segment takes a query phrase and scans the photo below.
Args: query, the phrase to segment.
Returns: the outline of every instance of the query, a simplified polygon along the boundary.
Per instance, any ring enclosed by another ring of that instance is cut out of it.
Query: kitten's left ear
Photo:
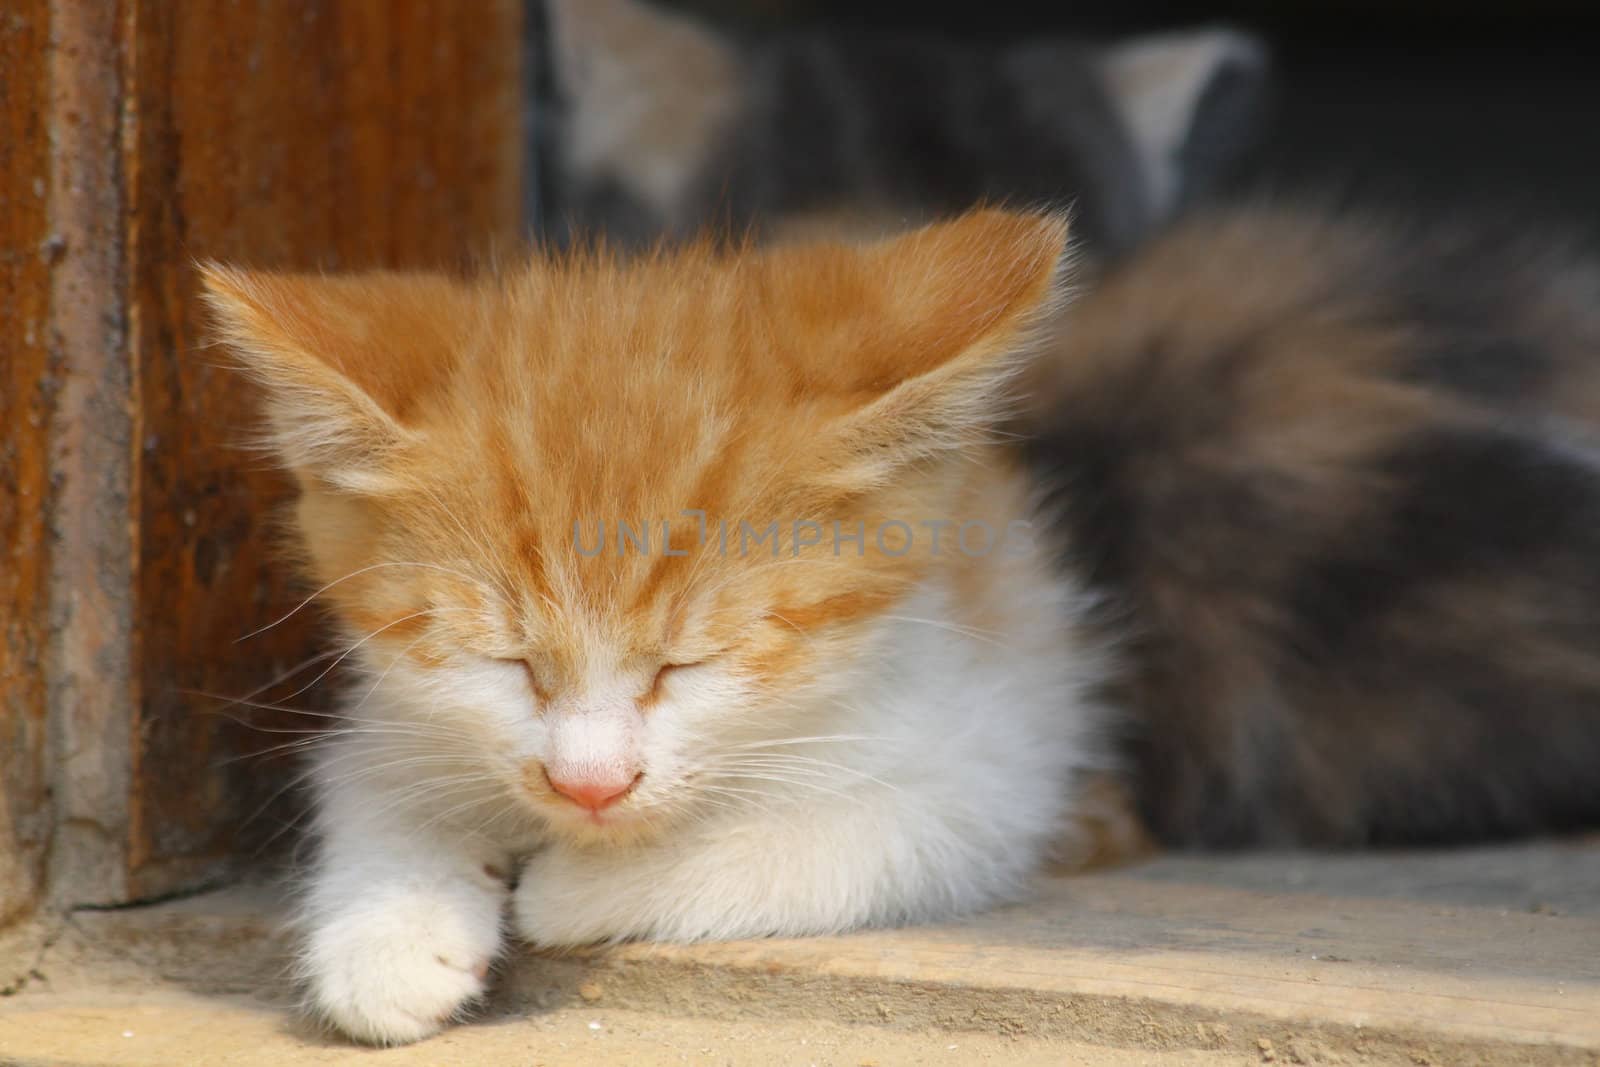
[[[1004,413],[1006,389],[1059,302],[1067,264],[1067,223],[1061,215],[984,210],[867,247],[857,254],[857,281],[870,295],[841,336],[827,343],[828,353],[813,372],[818,393],[842,401],[837,454],[846,460],[836,474],[842,483],[859,489],[889,481],[903,464],[967,446],[991,429]],[[821,261],[811,268],[819,315],[849,304],[830,291],[840,274]]]
[[[220,338],[240,360],[241,369],[264,388],[269,445],[293,472],[314,484],[352,493],[383,490],[389,461],[417,435],[409,423],[418,404],[448,375],[459,339],[451,333],[476,320],[464,285],[442,276],[381,272],[331,277],[253,272],[210,263],[200,265],[201,278]]]
[[[1110,47],[1100,58],[1100,74],[1138,156],[1153,218],[1164,218],[1183,201],[1202,191],[1253,144],[1262,123],[1268,97],[1269,53],[1264,41],[1250,34],[1230,29],[1209,29],[1136,38]]]

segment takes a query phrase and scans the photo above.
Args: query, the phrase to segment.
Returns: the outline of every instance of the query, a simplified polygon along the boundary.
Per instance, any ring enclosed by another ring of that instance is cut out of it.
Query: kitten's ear
[[[290,469],[327,487],[356,492],[381,492],[388,483],[385,461],[417,435],[406,423],[418,400],[445,378],[452,356],[451,325],[472,321],[463,285],[441,276],[384,273],[333,277],[253,272],[207,262],[199,270],[219,339],[233,351],[245,372],[265,388],[268,443]]]
[[[555,84],[569,111],[562,123],[562,146],[567,168],[578,181],[614,181],[674,222],[696,177],[700,174],[722,130],[740,106],[744,80],[742,64],[734,48],[708,28],[684,16],[633,0],[547,0],[551,62]]]
[[[1138,38],[1113,46],[1101,56],[1101,75],[1136,150],[1154,217],[1165,217],[1183,200],[1201,191],[1251,145],[1261,125],[1268,95],[1269,53],[1265,43],[1253,35],[1230,29],[1213,29]]]
[[[966,446],[984,437],[1005,412],[1006,389],[1062,297],[1067,261],[1067,223],[1062,216],[985,209],[862,249],[857,267],[872,294],[850,336],[832,344],[816,374],[819,393],[844,400],[839,439],[846,461],[839,475],[856,488],[882,483],[907,462]],[[817,273],[825,305],[828,270],[819,263]]]

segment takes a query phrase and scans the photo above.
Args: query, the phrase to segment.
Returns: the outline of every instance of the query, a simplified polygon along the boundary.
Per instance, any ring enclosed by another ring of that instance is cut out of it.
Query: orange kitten
[[[874,246],[802,245],[764,251],[692,247],[621,265],[603,254],[536,261],[504,276],[468,282],[421,275],[275,276],[211,267],[205,281],[227,337],[265,393],[271,442],[300,482],[298,522],[313,577],[344,626],[365,679],[316,758],[320,851],[305,904],[304,970],[316,1010],[354,1037],[383,1044],[417,1039],[437,1029],[483,990],[489,962],[501,951],[507,872],[525,862],[512,904],[516,932],[541,946],[635,937],[687,939],[814,933],[955,914],[1010,896],[1063,832],[1078,773],[1092,761],[1094,659],[1074,630],[1075,592],[1053,573],[1048,547],[1031,533],[1030,489],[1015,459],[990,441],[1009,377],[1056,294],[1066,228],[1057,218],[986,211]]]

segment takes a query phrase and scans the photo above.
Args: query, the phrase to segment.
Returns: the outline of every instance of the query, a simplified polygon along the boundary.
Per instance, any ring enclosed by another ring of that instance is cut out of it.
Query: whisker
[[[494,794],[502,791],[504,785],[497,780],[488,780],[478,783],[481,787],[490,787],[490,794],[486,796],[477,796],[453,807],[437,814],[416,828],[415,833],[420,835],[435,825],[446,820],[459,812],[485,803],[492,798]]]
[[[367,702],[404,658],[423,640],[426,634],[418,637],[395,655],[390,663],[371,685],[363,696],[353,707],[351,711],[358,711],[365,706]]]
[[[336,655],[335,651],[329,650],[301,661],[269,681],[238,698],[231,698],[196,690],[180,688],[175,691],[180,695],[203,697],[231,703],[235,699],[241,701],[252,699],[266,692],[291,678],[313,664],[329,659]]]
[[[999,647],[1004,647],[1001,641],[995,639],[1006,635],[999,631],[984,631],[941,620],[895,615],[881,615],[882,619],[923,625],[950,632]]]
[[[329,767],[366,756],[366,752],[350,751],[341,753],[306,768],[276,790],[244,821],[244,825],[250,824],[288,791],[300,785],[310,778],[326,771]],[[414,765],[437,762],[462,762],[458,756],[436,757],[429,753],[412,757],[391,761],[368,768],[362,768],[341,778],[345,782],[359,781],[368,776],[397,766]]]
[[[343,714],[312,711],[263,702],[235,701],[239,705],[256,709],[300,715],[350,724],[348,728],[324,726],[292,727],[269,727],[230,714],[220,709],[196,709],[199,713],[217,716],[260,733],[277,734],[303,733],[330,736],[363,731],[379,734],[408,734],[421,737],[455,739],[469,739],[474,736],[470,731],[431,719],[392,720],[364,718]]]
[[[796,737],[790,737],[750,742],[726,746],[727,751],[740,751],[757,748],[778,747],[811,744],[838,743],[883,742],[894,740],[890,737],[859,734],[833,734]]]
[[[369,633],[348,648],[314,678],[299,689],[286,695],[283,699],[291,699],[302,694],[318,683],[341,664],[345,659],[374,638],[394,627],[417,618],[437,614],[441,609],[431,608],[417,611],[393,620]]]
[[[774,754],[753,760],[742,760],[726,762],[712,762],[709,766],[721,773],[735,773],[744,768],[760,770],[787,770],[793,773],[805,773],[819,777],[829,777],[835,774],[841,774],[877,785],[892,792],[900,792],[898,787],[862,770],[837,763],[787,755]]]
[[[832,796],[847,801],[859,801],[860,797],[853,797],[846,793],[819,785],[814,781],[803,779],[797,779],[770,773],[745,772],[728,776],[736,780],[769,782],[794,787],[800,789]],[[726,790],[730,787],[720,785],[707,785],[702,788]],[[771,794],[756,790],[750,792],[773,799]]]
[[[469,574],[435,564],[405,561],[384,561],[367,565],[326,584],[309,595],[288,612],[270,622],[235,639],[235,643],[241,643],[282,624],[297,614],[320,596],[339,585],[369,572],[390,567],[414,567],[439,571],[475,582],[480,581]]]

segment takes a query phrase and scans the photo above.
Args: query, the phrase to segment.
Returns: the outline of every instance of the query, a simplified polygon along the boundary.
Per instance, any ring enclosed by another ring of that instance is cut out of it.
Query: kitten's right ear
[[[742,104],[745,69],[734,47],[711,29],[687,17],[633,0],[546,0],[553,80],[567,107],[561,138],[566,168],[577,182],[613,181],[675,223],[721,134]]]
[[[471,320],[463,285],[440,276],[381,273],[335,277],[254,272],[208,262],[199,268],[218,338],[233,351],[243,371],[264,387],[269,445],[295,474],[327,487],[352,492],[380,492],[390,484],[391,458],[418,434],[406,423],[415,406],[448,372],[452,357],[451,324]]]
[[[1258,135],[1267,103],[1270,55],[1264,42],[1253,35],[1232,29],[1210,29],[1140,37],[1114,45],[1101,56],[1100,67],[1103,81],[1133,144],[1141,167],[1153,218],[1166,217],[1185,199],[1201,192],[1241,155]]]

